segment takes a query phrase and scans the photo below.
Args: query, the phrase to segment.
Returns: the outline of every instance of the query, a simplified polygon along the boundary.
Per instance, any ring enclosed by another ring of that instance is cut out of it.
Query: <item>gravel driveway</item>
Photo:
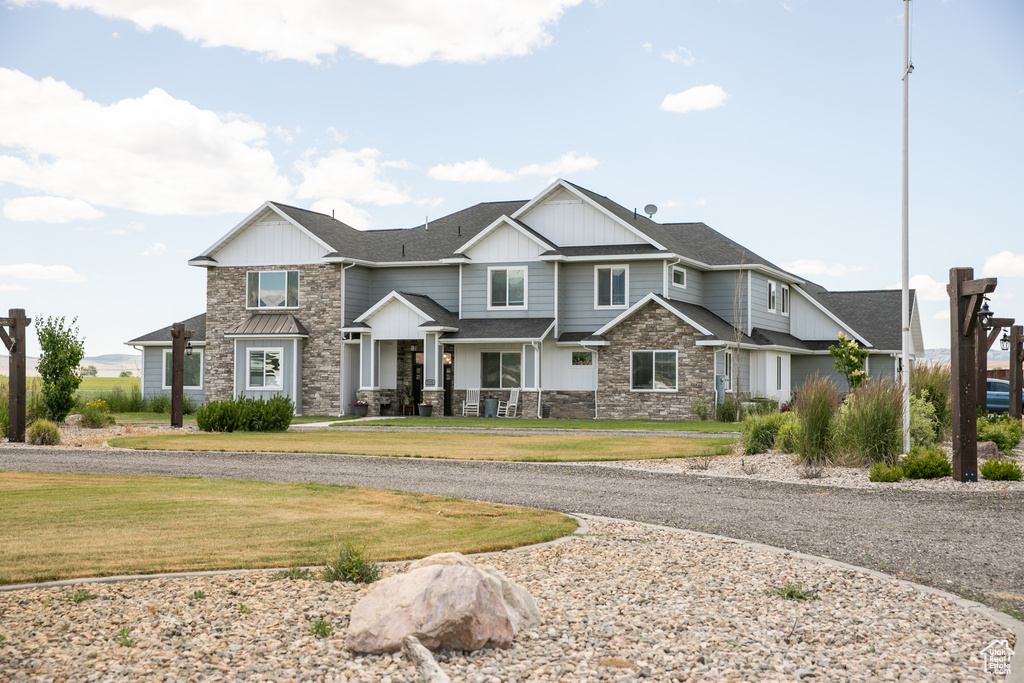
[[[954,592],[1016,614],[1024,614],[1024,495],[1017,493],[989,493],[873,491],[651,472],[586,465],[503,463],[384,458],[342,455],[38,449],[21,447],[0,450],[0,468],[11,470],[186,475],[280,481],[312,481],[403,490],[662,524],[764,543],[863,566]]]

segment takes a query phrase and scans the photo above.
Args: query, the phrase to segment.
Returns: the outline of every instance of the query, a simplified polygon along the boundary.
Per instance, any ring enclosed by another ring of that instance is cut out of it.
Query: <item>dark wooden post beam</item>
[[[186,343],[195,333],[190,330],[185,330],[184,323],[179,322],[172,325],[171,333],[172,341],[172,373],[171,396],[171,426],[179,428],[183,427],[183,382],[185,350]]]
[[[1020,420],[1022,416],[1022,406],[1021,397],[1024,384],[1024,326],[1014,325],[1010,330],[1009,392],[1009,414],[1014,418]]]
[[[0,339],[9,351],[10,362],[9,373],[9,415],[8,438],[10,442],[25,442],[25,415],[27,391],[26,376],[26,329],[31,322],[25,315],[24,309],[10,309],[8,318],[0,318]]]
[[[1013,325],[1015,319],[1003,318],[992,318],[989,322],[989,330],[981,325],[976,325],[977,343],[977,366],[978,378],[977,389],[978,395],[977,400],[978,406],[987,413],[987,359],[989,351],[1004,327],[1009,327]]]
[[[985,294],[994,291],[997,281],[993,278],[973,280],[973,268],[952,268],[950,272],[950,282],[947,290],[950,297],[951,329],[951,388],[953,467],[953,480],[964,482],[977,482],[977,417],[976,412],[977,390],[977,315]]]

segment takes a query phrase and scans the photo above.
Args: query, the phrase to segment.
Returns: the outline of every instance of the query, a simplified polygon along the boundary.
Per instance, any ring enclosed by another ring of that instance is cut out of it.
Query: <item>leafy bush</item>
[[[169,394],[159,394],[148,398],[148,412],[161,413],[169,414],[171,401]]]
[[[928,393],[925,389],[923,398],[912,395],[910,399],[910,430],[911,444],[923,446],[935,443],[940,431],[940,426],[937,419],[934,405],[927,398]]]
[[[842,418],[843,448],[872,462],[894,463],[902,450],[902,390],[899,384],[887,378],[869,380],[847,399],[847,405]]]
[[[817,374],[803,383],[797,397],[797,412],[800,423],[800,444],[799,453],[803,461],[823,462],[831,454],[833,422],[841,400],[839,391],[830,377],[821,377]]]
[[[294,406],[290,399],[277,395],[268,400],[239,397],[223,401],[214,401],[200,407],[196,413],[198,428],[203,431],[229,432],[240,431],[265,432],[286,430],[290,424],[294,413]]]
[[[993,415],[979,417],[977,421],[977,438],[978,442],[987,441],[995,442],[1000,452],[1008,456],[1012,455],[1012,451],[1020,442],[1024,428],[1021,421],[1013,418],[1007,414],[999,416]]]
[[[901,468],[897,465],[889,465],[883,462],[876,462],[871,468],[869,475],[869,480],[873,482],[900,482],[903,478],[903,473]]]
[[[747,416],[744,420],[742,426],[743,441],[745,454],[754,454],[767,452],[775,446],[778,434],[783,425],[791,421],[788,415],[772,412],[774,413],[754,413]]]
[[[980,465],[979,470],[983,477],[988,480],[999,481],[1020,481],[1022,478],[1022,471],[1020,466],[1015,461],[1001,458],[994,458],[986,461]]]
[[[60,431],[55,423],[48,420],[41,419],[32,423],[28,428],[26,432],[26,439],[29,444],[36,445],[58,445],[61,441]]]
[[[911,368],[910,376],[911,394],[916,397],[928,401],[934,407],[937,426],[937,439],[943,441],[948,438],[951,428],[951,373],[949,364],[915,364]]]
[[[78,371],[79,365],[84,355],[84,342],[78,339],[77,317],[65,328],[65,317],[55,318],[39,318],[36,323],[36,329],[41,352],[37,367],[43,385],[42,389],[47,411],[47,418],[57,422],[62,422],[76,405],[75,394],[81,382],[81,377]]]
[[[740,408],[738,400],[734,396],[726,395],[723,400],[718,403],[716,410],[716,420],[722,422],[734,422],[738,421],[739,417]]]
[[[374,562],[368,559],[361,550],[347,540],[343,543],[334,557],[327,559],[321,572],[321,577],[324,581],[333,582],[337,581],[368,584],[377,581],[380,577],[380,567]]]
[[[799,420],[796,413],[783,413],[783,415],[788,415],[791,417],[781,426],[775,439],[775,446],[776,450],[786,453],[796,453],[799,451],[801,442],[801,429]]]
[[[711,417],[711,407],[709,401],[705,399],[695,399],[691,401],[691,409],[697,418],[701,421],[708,421]]]
[[[904,477],[908,479],[934,479],[952,476],[952,466],[938,447],[929,448],[914,446],[906,457],[901,460],[900,467]]]
[[[838,336],[838,344],[829,347],[829,352],[834,357],[833,368],[847,379],[849,390],[854,391],[867,380],[867,373],[863,370],[865,360],[869,354],[867,349],[860,348],[856,340],[847,338],[841,331]]]
[[[5,376],[0,376],[0,438],[5,438],[8,436],[9,421],[9,387],[8,380]]]
[[[109,415],[106,402],[102,399],[95,399],[85,404],[80,413],[80,424],[85,427],[90,428],[99,428],[107,426],[114,422],[114,418]]]

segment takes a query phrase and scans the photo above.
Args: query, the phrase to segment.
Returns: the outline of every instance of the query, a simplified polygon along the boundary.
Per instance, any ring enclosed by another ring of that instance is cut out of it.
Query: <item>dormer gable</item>
[[[631,244],[650,244],[660,249],[664,248],[570,184],[560,178],[513,214],[512,218],[521,221],[548,240],[560,246],[585,246]]]
[[[552,243],[518,221],[503,215],[459,248],[457,252],[476,262],[518,262],[536,259],[541,254],[557,247]]]
[[[325,255],[336,250],[290,217],[272,202],[265,202],[262,206],[242,221],[200,256],[190,261],[190,265],[245,266],[293,265],[320,263]]]

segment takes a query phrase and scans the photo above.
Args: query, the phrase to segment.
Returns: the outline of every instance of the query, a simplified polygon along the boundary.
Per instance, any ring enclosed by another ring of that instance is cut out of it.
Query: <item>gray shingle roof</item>
[[[886,350],[896,350],[902,347],[901,331],[902,327],[901,305],[902,295],[900,290],[829,291],[811,282],[806,282],[801,288],[867,340],[875,349]],[[915,290],[910,291],[910,305],[912,310],[916,294]]]
[[[255,313],[246,320],[226,331],[225,336],[255,335],[264,336],[309,336],[308,330],[290,313]]]
[[[723,319],[705,308],[694,304],[672,300],[655,293],[655,298],[667,307],[673,309],[696,323],[711,332],[711,337],[704,337],[704,341],[710,339],[731,342],[738,342],[744,344],[754,344],[754,340],[741,332],[737,340],[737,329]]]
[[[525,340],[540,340],[554,322],[553,318],[516,318],[512,319],[463,319],[458,322],[459,332],[445,334],[442,340],[452,340],[465,341],[479,339]]]
[[[457,314],[446,309],[430,297],[425,295],[407,292],[396,292],[429,317],[428,321],[419,326],[428,326],[437,325],[451,327],[459,327],[459,320]]]
[[[165,327],[146,334],[126,342],[127,345],[135,344],[142,345],[146,344],[171,343],[171,330],[172,324]],[[200,342],[205,344],[206,336],[206,314],[204,313],[192,317],[183,321],[185,325],[185,330],[194,330],[194,334],[191,340],[193,344]]]
[[[582,341],[591,342],[602,342],[607,341],[603,336],[595,334],[591,332],[563,332],[558,337],[558,342],[563,343],[577,343]]]

